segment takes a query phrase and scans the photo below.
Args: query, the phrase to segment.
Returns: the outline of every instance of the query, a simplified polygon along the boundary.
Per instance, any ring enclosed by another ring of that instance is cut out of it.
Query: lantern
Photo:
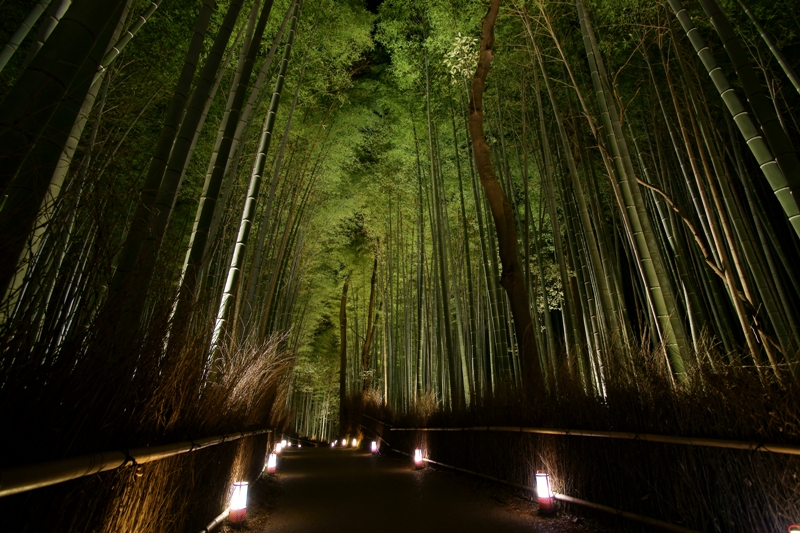
[[[355,439],[352,439],[352,445],[353,447],[357,447],[358,446],[357,439],[353,438]]]
[[[287,441],[288,440],[285,439],[281,440],[281,445],[282,447],[286,447],[287,445]]]
[[[545,514],[550,514],[555,512],[555,501],[553,493],[551,489],[549,476],[544,470],[538,470],[536,474],[536,483],[539,508],[539,512]]]
[[[378,451],[378,445],[376,441],[372,441],[371,444],[371,452],[372,454],[376,454]]]
[[[333,447],[335,447],[336,443],[336,441],[335,441],[333,442],[332,442],[330,446]]]
[[[788,532],[791,533],[800,533],[800,525],[798,524],[793,524],[788,527]]]
[[[270,475],[276,472],[277,462],[277,455],[274,453],[272,453],[268,455],[267,467],[267,471]]]
[[[297,447],[300,448],[302,448],[302,445],[298,443]]]
[[[279,442],[278,442],[275,447],[275,452],[276,454],[280,454],[282,450],[282,444]]]
[[[424,467],[424,463],[423,459],[422,450],[420,449],[415,449],[414,456],[414,461],[415,467],[416,469],[420,469]]]
[[[236,482],[234,485],[229,508],[229,521],[232,523],[240,523],[245,521],[246,517],[246,508],[248,484],[247,482]]]

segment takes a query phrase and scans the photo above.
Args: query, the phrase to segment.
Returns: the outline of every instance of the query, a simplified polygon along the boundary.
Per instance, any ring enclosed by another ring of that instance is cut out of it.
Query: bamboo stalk
[[[800,446],[794,445],[760,443],[751,441],[741,441],[721,439],[687,437],[642,433],[592,430],[543,428],[512,426],[471,426],[473,427],[450,428],[390,428],[390,431],[461,432],[466,431],[505,432],[514,432],[547,435],[592,437],[620,439],[697,446],[767,452],[791,455],[800,455]]]
[[[219,515],[207,525],[202,529],[200,533],[209,533],[222,523],[229,515],[230,510],[231,509],[227,508]]]
[[[271,428],[216,436],[150,447],[146,447],[115,451],[108,451],[37,464],[0,470],[0,497],[3,497],[79,478],[129,465],[138,465],[232,441],[247,437],[271,433]]]

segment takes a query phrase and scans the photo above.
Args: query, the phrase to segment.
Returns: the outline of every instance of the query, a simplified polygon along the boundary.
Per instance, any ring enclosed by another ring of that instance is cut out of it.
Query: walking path
[[[415,472],[410,459],[391,456],[373,456],[367,451],[335,448],[292,448],[284,450],[279,460],[278,473],[272,480],[270,494],[272,512],[266,522],[265,533],[358,533],[473,532],[490,533],[571,532],[592,530],[584,526],[573,524],[566,518],[544,518],[536,516],[534,505],[506,494],[498,496],[486,490],[486,483],[466,483],[463,476],[427,468]]]

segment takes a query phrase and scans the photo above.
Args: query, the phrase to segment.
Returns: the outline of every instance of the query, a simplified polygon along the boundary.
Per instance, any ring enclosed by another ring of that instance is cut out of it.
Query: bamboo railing
[[[227,434],[200,439],[155,446],[95,453],[72,458],[0,470],[0,497],[3,497],[63,482],[122,467],[142,464],[181,454],[192,452],[212,446],[248,437],[270,433],[271,429],[257,430]]]
[[[800,455],[800,446],[794,445],[761,443],[757,442],[705,438],[685,437],[643,433],[610,431],[542,428],[513,426],[473,426],[458,428],[401,428],[391,427],[390,431],[452,432],[480,431],[491,432],[509,432],[548,435],[594,437],[643,441],[683,445],[768,452],[780,454]]]
[[[559,493],[553,493],[555,499],[582,506],[617,516],[677,533],[699,533],[698,531],[690,529],[668,522],[652,518],[581,499]],[[477,476],[530,492],[536,492],[532,487],[516,483],[482,473],[459,467],[443,463],[427,458],[423,458],[424,462],[429,463],[464,473]],[[393,448],[389,448],[393,451],[411,457],[411,454]],[[401,431],[409,428],[397,428]]]

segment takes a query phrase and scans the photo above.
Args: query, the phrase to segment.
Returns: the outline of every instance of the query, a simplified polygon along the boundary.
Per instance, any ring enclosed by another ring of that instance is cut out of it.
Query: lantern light
[[[279,442],[278,442],[275,447],[275,452],[276,454],[280,454],[282,450],[282,444]]]
[[[281,445],[282,447],[286,447],[287,445],[287,441],[288,440],[285,439],[281,440]]]
[[[539,507],[539,512],[545,514],[550,514],[555,512],[555,499],[551,488],[549,475],[544,470],[537,470],[536,477],[537,496]]]
[[[248,484],[247,482],[236,482],[234,484],[233,491],[230,502],[229,513],[229,521],[232,523],[240,523],[245,521],[246,517],[246,508]]]
[[[415,468],[420,469],[424,467],[424,463],[423,459],[422,450],[420,449],[415,449],[414,456],[414,460]]]
[[[274,453],[272,453],[268,455],[267,467],[267,471],[270,475],[276,472],[277,462],[277,455]]]
[[[378,445],[376,441],[372,441],[371,444],[371,452],[372,454],[376,454],[378,451]]]
[[[353,439],[352,440],[352,445],[353,447],[357,447],[358,446],[357,439],[355,438]]]
[[[333,442],[332,442],[330,446],[333,447],[335,447],[336,443],[336,441],[335,441]]]
[[[788,532],[791,533],[800,533],[800,524],[793,524],[788,527]]]
[[[302,445],[298,443],[297,447],[300,448],[302,448]]]

